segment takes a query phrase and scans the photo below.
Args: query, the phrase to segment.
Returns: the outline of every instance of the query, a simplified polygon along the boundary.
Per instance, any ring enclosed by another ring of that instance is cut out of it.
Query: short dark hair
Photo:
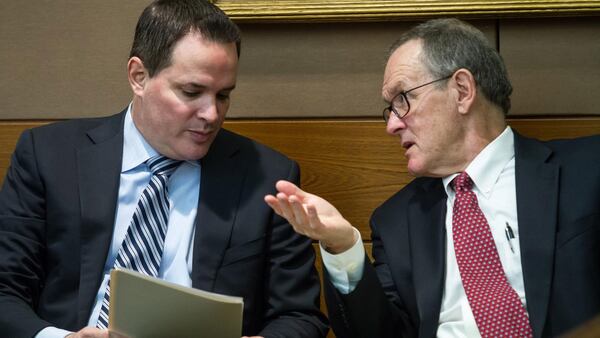
[[[130,57],[140,57],[151,77],[170,65],[172,53],[175,43],[189,33],[194,32],[200,33],[207,40],[220,43],[236,43],[238,58],[240,54],[241,40],[239,28],[227,16],[223,11],[213,4],[204,0],[159,0],[153,2],[143,10],[138,21],[131,50]]]
[[[474,76],[478,88],[488,100],[499,107],[507,114],[511,107],[510,96],[512,88],[502,57],[490,44],[483,33],[471,25],[457,19],[433,19],[418,25],[403,34],[390,48],[388,58],[398,47],[411,40],[422,40],[422,49],[421,60],[433,77],[437,78],[447,76],[461,68],[468,69]]]

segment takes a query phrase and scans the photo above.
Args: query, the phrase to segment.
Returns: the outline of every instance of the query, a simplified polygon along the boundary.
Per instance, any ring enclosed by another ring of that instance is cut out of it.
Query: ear
[[[467,69],[461,68],[454,73],[452,77],[453,77],[457,92],[458,92],[457,103],[458,113],[465,114],[470,111],[472,105],[473,105],[477,92],[477,88],[473,74]]]
[[[139,96],[143,96],[143,92],[146,82],[149,77],[148,73],[141,59],[135,56],[130,58],[127,65],[128,79],[134,95]]]

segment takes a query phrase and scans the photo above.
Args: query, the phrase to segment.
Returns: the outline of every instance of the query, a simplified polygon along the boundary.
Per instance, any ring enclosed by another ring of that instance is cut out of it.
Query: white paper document
[[[134,271],[122,269],[116,269],[111,272],[111,289],[109,317],[109,329],[132,338],[173,337],[204,337],[227,338],[241,338],[243,308],[243,298],[217,294],[182,286],[144,275]]]

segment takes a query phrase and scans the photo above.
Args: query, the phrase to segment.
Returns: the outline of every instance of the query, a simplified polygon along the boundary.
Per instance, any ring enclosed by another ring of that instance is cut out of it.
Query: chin
[[[186,147],[182,149],[175,149],[172,159],[187,161],[194,161],[199,160],[206,156],[209,150],[209,147],[205,145],[200,146],[196,145],[192,147]]]
[[[419,168],[414,168],[409,165],[408,167],[407,165],[407,170],[409,174],[416,177],[420,177],[425,175],[425,173],[421,170],[417,169]]]
[[[410,158],[408,158],[407,169],[408,173],[416,177],[426,176],[426,169],[424,165],[421,161],[419,161],[414,157]]]
[[[184,154],[184,160],[190,161],[194,161],[199,160],[206,156],[207,152],[208,154],[208,149],[207,149],[204,151],[198,152],[198,151],[187,154]]]

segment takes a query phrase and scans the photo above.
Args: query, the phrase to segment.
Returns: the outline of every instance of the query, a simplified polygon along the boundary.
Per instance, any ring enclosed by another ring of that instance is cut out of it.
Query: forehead
[[[212,41],[205,38],[199,33],[195,32],[192,32],[185,35],[175,43],[171,57],[172,61],[204,60],[208,58],[210,59],[214,57],[225,57],[227,60],[236,59],[237,62],[237,50],[234,42],[228,43],[224,43]]]
[[[389,58],[385,69],[382,90],[382,95],[385,100],[389,100],[399,92],[408,88],[419,82],[426,74],[425,68],[421,61],[420,57],[422,46],[421,41],[416,39],[408,41],[396,49]]]
[[[223,43],[211,41],[204,38],[198,33],[189,33],[180,39],[173,48],[170,64],[162,70],[157,76],[174,82],[183,83],[194,82],[206,86],[229,87],[235,85],[238,65],[237,51],[235,43]]]

